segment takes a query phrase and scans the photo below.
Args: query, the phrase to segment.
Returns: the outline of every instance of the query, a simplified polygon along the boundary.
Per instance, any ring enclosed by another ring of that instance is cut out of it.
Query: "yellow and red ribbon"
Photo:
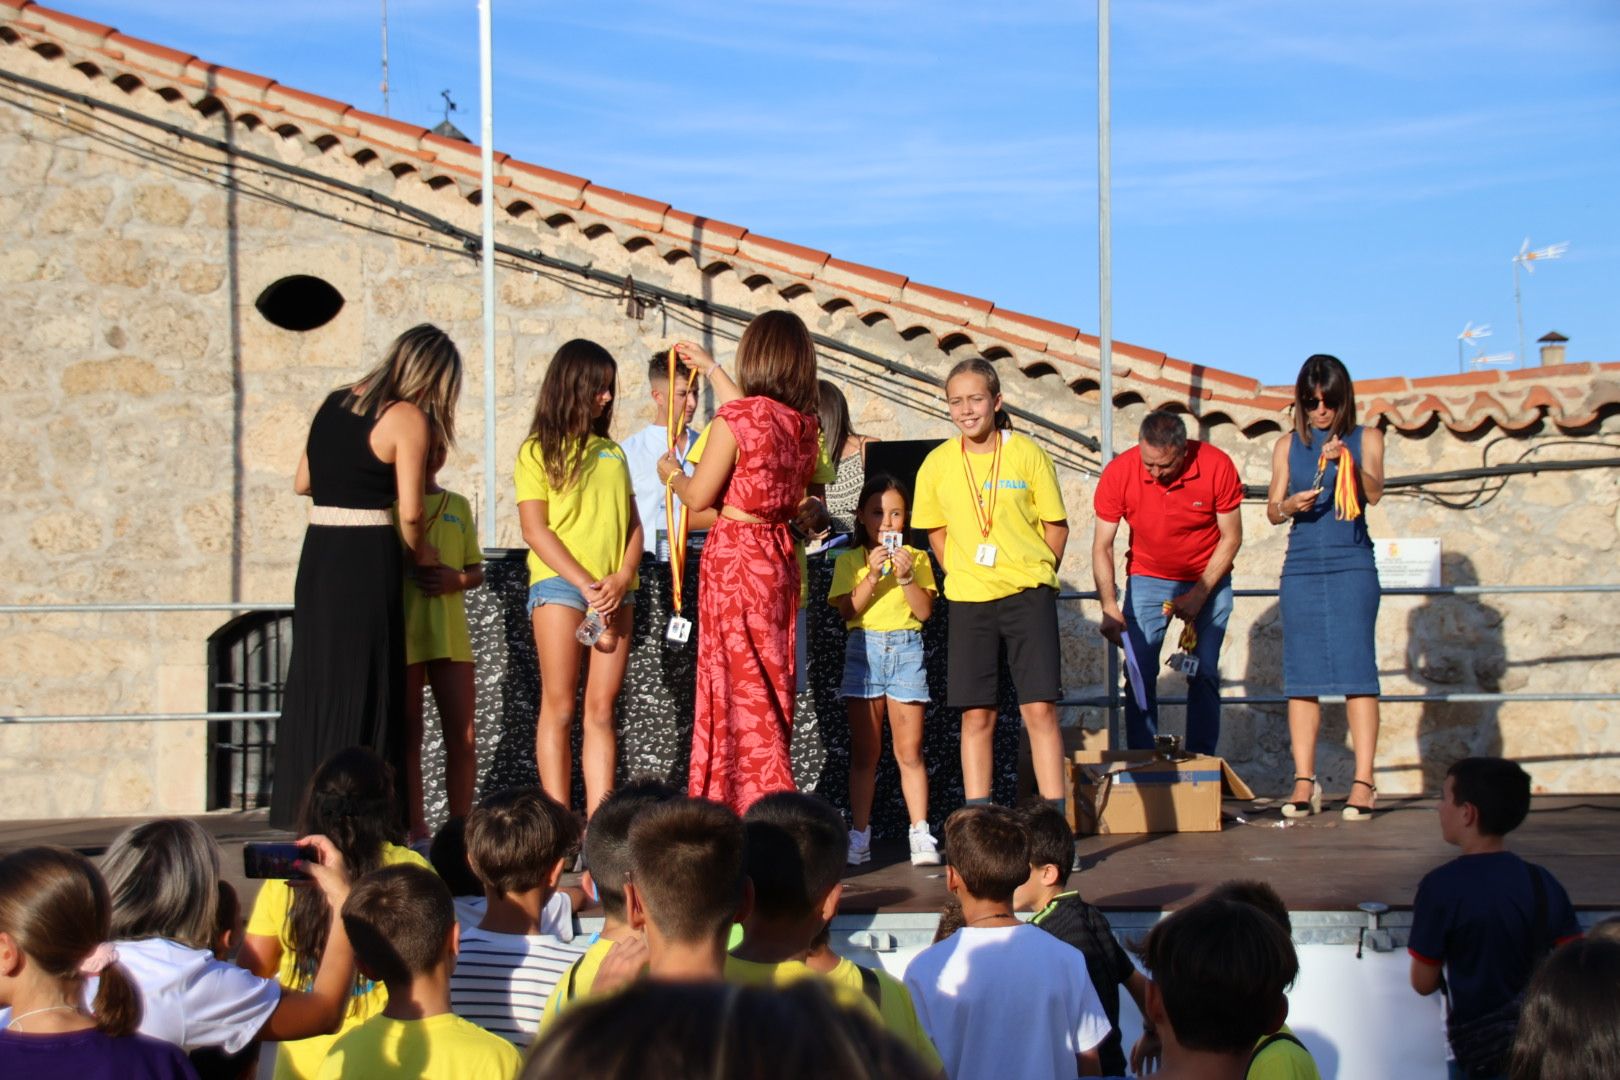
[[[673,481],[679,471],[671,473],[666,482],[666,528],[668,537],[673,611],[677,615],[682,611],[684,577],[688,532],[688,515],[686,506],[673,491]],[[672,454],[685,436],[684,409],[680,410],[680,421],[677,427],[676,397],[673,392],[678,365],[677,350],[672,346],[667,353],[667,447]],[[696,368],[689,370],[686,389],[689,395],[696,376]]]
[[[1335,517],[1342,521],[1352,521],[1360,517],[1362,512],[1356,480],[1357,465],[1348,447],[1341,446],[1337,459],[1338,468],[1334,488]],[[1319,459],[1318,476],[1324,472],[1329,459],[1325,454]]]
[[[1192,621],[1186,621],[1178,641],[1178,647],[1182,652],[1190,654],[1197,648],[1197,635]],[[1167,619],[1174,614],[1174,604],[1170,601],[1165,601],[1161,607]]]

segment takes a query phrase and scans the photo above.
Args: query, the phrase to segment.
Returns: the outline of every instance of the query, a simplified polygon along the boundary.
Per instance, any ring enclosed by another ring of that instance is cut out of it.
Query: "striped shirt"
[[[499,933],[476,927],[462,927],[459,955],[451,979],[452,1010],[458,1015],[518,1045],[527,1046],[537,1032],[544,1004],[560,977],[585,951],[584,947],[564,943],[548,934],[526,935]]]

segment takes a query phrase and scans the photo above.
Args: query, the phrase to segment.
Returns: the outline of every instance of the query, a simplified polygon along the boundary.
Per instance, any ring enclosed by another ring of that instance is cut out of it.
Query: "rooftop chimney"
[[[1541,366],[1552,366],[1566,363],[1566,344],[1569,339],[1557,331],[1551,331],[1539,339]]]

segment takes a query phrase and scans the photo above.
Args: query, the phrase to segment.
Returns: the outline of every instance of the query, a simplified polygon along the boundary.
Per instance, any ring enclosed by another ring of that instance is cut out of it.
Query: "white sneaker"
[[[866,830],[860,831],[851,829],[848,834],[849,840],[847,859],[847,865],[854,866],[865,864],[871,860],[870,841],[870,825]]]
[[[936,839],[932,836],[926,820],[913,825],[909,834],[911,864],[919,866],[931,866],[940,865],[941,861]]]

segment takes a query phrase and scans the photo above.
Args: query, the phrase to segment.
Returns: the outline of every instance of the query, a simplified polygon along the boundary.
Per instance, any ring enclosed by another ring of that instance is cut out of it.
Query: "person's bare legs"
[[[863,832],[868,828],[875,783],[875,774],[881,746],[881,726],[885,711],[885,698],[845,698],[850,733],[849,797],[852,829]]]
[[[477,770],[474,736],[475,696],[475,666],[472,662],[442,659],[428,662],[428,677],[439,713],[445,753],[445,782],[449,816],[464,817],[471,811]],[[420,770],[420,749],[417,763]]]
[[[566,807],[571,806],[571,733],[579,672],[581,647],[574,635],[584,618],[584,612],[564,604],[548,603],[534,609],[532,621],[541,677],[541,690],[536,732],[536,761],[542,787],[548,795]]]
[[[991,786],[993,733],[996,719],[996,708],[988,707],[963,709],[961,721],[960,750],[964,793],[965,799],[988,799],[991,794]]]
[[[1355,761],[1355,778],[1364,784],[1353,785],[1347,801],[1351,805],[1367,809],[1373,805],[1374,767],[1380,719],[1378,697],[1371,695],[1348,696],[1346,702],[1347,720]]]
[[[587,820],[614,786],[616,766],[615,704],[622,685],[629,657],[633,607],[623,603],[609,622],[617,636],[612,651],[606,652],[594,649],[590,651],[583,706],[583,730],[581,760],[585,791],[585,806]]]
[[[1020,705],[1020,710],[1030,745],[1032,766],[1038,790],[1043,800],[1056,800],[1065,798],[1063,741],[1055,702],[1031,702]]]
[[[888,698],[887,710],[895,756],[899,767],[902,790],[909,817],[909,825],[927,821],[928,806],[928,778],[922,751],[925,708],[923,703],[900,702]],[[871,792],[868,788],[868,808],[871,800]]]
[[[1287,705],[1287,715],[1295,777],[1315,777],[1315,754],[1321,714],[1318,698],[1289,698]],[[1310,801],[1313,791],[1310,781],[1295,779],[1289,802],[1305,803]]]
[[[430,835],[425,819],[422,767],[422,755],[424,732],[424,714],[423,692],[427,675],[425,663],[408,664],[405,669],[404,733],[405,745],[404,763],[408,826],[408,841],[413,842],[426,838]]]

